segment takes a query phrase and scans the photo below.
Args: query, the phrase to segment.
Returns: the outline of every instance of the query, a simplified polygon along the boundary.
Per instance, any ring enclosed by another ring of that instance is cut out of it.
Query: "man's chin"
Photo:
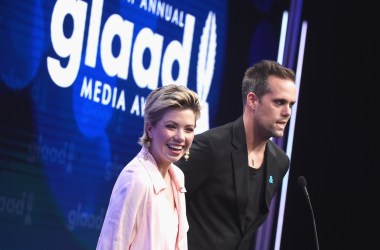
[[[282,137],[284,133],[283,134],[283,130],[282,132],[278,132],[274,133],[272,137],[277,139]]]

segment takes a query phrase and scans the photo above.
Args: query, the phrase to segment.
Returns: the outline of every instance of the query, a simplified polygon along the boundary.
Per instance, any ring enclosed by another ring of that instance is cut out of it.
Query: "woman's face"
[[[190,147],[194,139],[195,119],[195,113],[190,109],[169,109],[162,117],[160,121],[154,127],[150,125],[147,126],[148,134],[151,142],[150,151],[159,167],[167,167],[172,163],[178,161]]]

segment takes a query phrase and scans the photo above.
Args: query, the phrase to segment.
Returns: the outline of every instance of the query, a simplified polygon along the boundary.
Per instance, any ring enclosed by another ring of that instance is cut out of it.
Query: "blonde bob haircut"
[[[199,118],[201,109],[197,93],[184,86],[180,85],[170,84],[156,89],[151,92],[147,97],[145,106],[144,111],[144,130],[143,134],[139,139],[138,144],[148,147],[150,146],[150,139],[146,129],[150,123],[154,128],[168,110],[176,109],[183,110],[189,109],[193,111],[195,115],[195,123]]]

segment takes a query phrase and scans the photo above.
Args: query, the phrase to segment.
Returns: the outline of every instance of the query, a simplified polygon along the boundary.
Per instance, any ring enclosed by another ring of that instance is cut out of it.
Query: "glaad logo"
[[[31,225],[32,223],[31,214],[33,207],[34,200],[34,196],[33,192],[23,192],[22,197],[20,198],[10,197],[0,196],[0,213],[6,213],[10,215],[25,216],[24,219],[24,224],[27,225]]]
[[[45,162],[49,162],[57,166],[64,166],[65,173],[72,173],[73,162],[75,157],[75,150],[76,146],[75,143],[66,141],[62,142],[62,144],[58,146],[48,144],[48,140],[44,137],[41,134],[38,139],[38,143],[33,143],[29,144],[28,149],[28,154],[27,161],[30,163],[34,163],[41,159]]]
[[[82,205],[83,204],[79,203],[76,209],[71,209],[68,214],[68,223],[67,225],[69,230],[73,231],[76,227],[79,227],[93,229],[100,229],[102,225],[104,218],[105,214],[105,210],[106,209],[102,208],[99,214],[90,213],[85,211],[82,211]]]
[[[129,76],[129,66],[130,62],[135,84],[140,88],[148,88],[152,90],[158,87],[159,76],[164,84],[176,84],[187,85],[196,17],[179,11],[181,24],[177,26],[183,28],[182,42],[175,40],[170,41],[164,49],[163,47],[165,37],[145,27],[138,31],[133,42],[133,36],[135,25],[132,21],[123,19],[119,14],[113,14],[107,18],[101,31],[103,0],[93,0],[89,20],[88,34],[84,64],[92,69],[96,67],[98,57],[106,75],[110,77],[117,77],[123,80],[127,80]],[[58,57],[47,56],[47,66],[50,77],[56,85],[62,88],[70,87],[77,78],[81,63],[88,3],[78,0],[57,0],[53,10],[50,27],[52,46]],[[206,21],[199,49],[197,71],[197,89],[205,103],[213,76],[216,51],[216,23],[215,14],[210,12]],[[85,99],[125,111],[125,92],[98,79],[94,79],[90,76],[84,76],[80,96]],[[66,36],[63,27],[66,16],[71,16],[73,23],[73,28],[70,38]],[[115,38],[120,39],[120,48],[116,56],[113,50],[112,45]],[[147,49],[150,53],[150,62],[148,67],[143,66],[143,57]],[[173,77],[173,67],[178,67],[178,73]],[[163,2],[159,1],[155,7],[164,6]],[[139,8],[146,9],[146,5],[140,4]],[[186,20],[182,23],[183,14]],[[98,48],[100,52],[100,56],[98,56]]]

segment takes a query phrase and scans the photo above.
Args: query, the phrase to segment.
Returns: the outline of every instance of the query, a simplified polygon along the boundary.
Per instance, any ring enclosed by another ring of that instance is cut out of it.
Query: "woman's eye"
[[[194,128],[187,128],[185,129],[186,131],[192,133],[190,132],[194,132]]]
[[[166,127],[166,128],[171,129],[175,129],[175,126],[171,124],[167,124]]]

